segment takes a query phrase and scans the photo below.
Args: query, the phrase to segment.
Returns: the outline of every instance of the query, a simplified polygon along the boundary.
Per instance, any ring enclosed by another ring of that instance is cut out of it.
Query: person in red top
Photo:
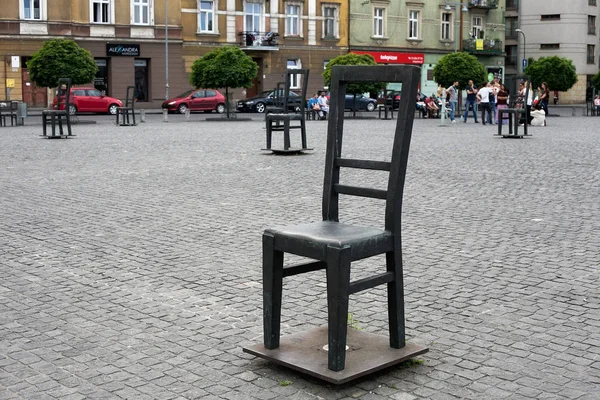
[[[509,92],[509,91],[505,86],[504,84],[500,84],[500,88],[497,94],[497,109],[499,110],[504,108],[508,108]],[[502,121],[498,120],[497,119],[496,123],[508,124],[508,114],[504,115]]]

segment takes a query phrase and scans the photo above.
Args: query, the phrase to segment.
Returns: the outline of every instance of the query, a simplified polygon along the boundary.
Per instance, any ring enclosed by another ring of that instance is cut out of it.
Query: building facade
[[[504,78],[504,16],[503,1],[495,0],[474,0],[459,2],[415,0],[402,1],[384,0],[350,0],[350,51],[375,55],[377,62],[386,64],[393,63],[422,65],[421,91],[427,95],[437,91],[437,84],[433,81],[432,70],[441,57],[454,51],[466,51],[476,56],[493,76]]]
[[[535,59],[554,55],[572,60],[576,68],[578,81],[574,87],[567,92],[559,93],[560,103],[581,103],[585,101],[586,96],[591,94],[590,78],[598,72],[600,63],[598,52],[600,44],[597,23],[600,13],[600,8],[595,0],[582,0],[566,2],[557,0],[506,0],[507,4],[506,25],[506,34],[507,38],[506,49],[507,63],[510,73],[516,75],[522,73],[523,64],[522,60],[531,58]],[[515,32],[518,28],[522,32]]]

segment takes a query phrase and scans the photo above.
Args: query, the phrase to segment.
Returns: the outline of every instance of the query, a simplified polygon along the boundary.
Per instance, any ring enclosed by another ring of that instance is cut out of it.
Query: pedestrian
[[[325,92],[321,92],[321,95],[318,100],[318,104],[320,109],[319,114],[319,119],[321,120],[326,119],[329,111],[329,107],[327,98]]]
[[[594,106],[596,111],[596,115],[599,115],[600,111],[600,95],[596,95],[594,101]]]
[[[496,124],[502,124],[506,125],[508,122],[508,116],[507,113],[505,118],[504,115],[501,121],[499,112],[502,109],[508,108],[509,100],[509,91],[504,84],[500,84],[500,88],[496,96],[497,104],[497,117]]]
[[[495,79],[494,80],[491,84],[490,89],[490,103],[492,119],[488,122],[493,123],[491,124],[497,123],[497,94],[499,90],[499,85]]]
[[[449,98],[450,110],[450,114],[449,112],[451,123],[456,123],[455,118],[455,114],[457,106],[458,100],[458,92],[459,82],[457,79],[446,91],[446,93]]]
[[[314,120],[316,118],[314,115],[319,113],[320,109],[318,102],[319,97],[317,93],[315,93],[308,101],[307,106],[308,110],[310,110]]]
[[[466,99],[465,110],[463,118],[465,124],[467,122],[468,116],[469,106],[471,106],[473,113],[474,123],[478,123],[476,111],[477,89],[473,84],[473,80],[469,80],[466,89],[467,94]]]
[[[540,94],[539,100],[541,104],[541,109],[545,112],[545,116],[549,115],[548,114],[548,105],[550,92],[548,86],[547,82],[543,82],[540,91],[539,96]],[[546,119],[544,119],[544,126],[546,126]]]
[[[486,121],[493,121],[491,112],[490,100],[491,88],[491,84],[488,82],[485,86],[479,89],[477,93],[477,98],[480,102],[481,106],[481,110],[482,124],[486,126]],[[493,122],[491,123],[493,126]]]

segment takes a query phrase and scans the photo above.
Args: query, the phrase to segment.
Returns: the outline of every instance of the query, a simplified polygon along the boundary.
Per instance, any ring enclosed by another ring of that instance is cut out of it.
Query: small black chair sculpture
[[[122,126],[133,126],[137,125],[135,117],[135,97],[136,91],[135,86],[128,86],[126,92],[126,96],[125,107],[117,107],[116,118],[116,124]],[[119,123],[119,116],[122,115],[122,121],[123,122]],[[129,119],[131,115],[131,120]]]
[[[383,98],[383,103],[378,106],[378,110],[379,118],[387,120],[390,119],[394,119],[394,109],[393,105],[395,96],[397,91],[391,90],[385,90]],[[381,117],[383,112],[383,118]]]
[[[263,235],[263,296],[264,348],[261,344],[243,349],[247,352],[334,383],[339,384],[400,362],[419,354],[426,353],[427,349],[405,339],[403,272],[401,246],[401,216],[403,192],[414,114],[415,101],[421,70],[413,66],[335,66],[332,70],[331,86],[332,94],[328,130],[323,193],[323,220],[315,223],[266,230]],[[402,82],[404,95],[401,99],[390,162],[346,158],[341,155],[344,126],[344,102],[347,83],[360,81],[375,82]],[[283,277],[326,269],[328,316],[328,330],[318,329],[285,337],[280,349],[280,330]],[[355,330],[348,331],[347,323],[349,295],[376,286],[387,283],[389,330],[389,346],[385,337]],[[359,196],[385,200],[385,229],[351,225],[339,222],[339,195]],[[354,168],[389,172],[387,190],[350,186],[340,183],[341,168]],[[386,254],[386,271],[354,282],[350,281],[351,262],[380,254]],[[289,253],[315,260],[302,264],[284,267],[284,253]],[[352,360],[351,365],[346,369],[346,349],[348,343]],[[322,349],[323,343],[328,345],[327,357]]]
[[[62,138],[74,136],[71,130],[70,100],[71,90],[71,78],[60,78],[58,84],[57,93],[56,91],[57,102],[55,108],[48,110],[43,110],[42,114],[43,132],[42,137],[51,138]],[[51,135],[47,135],[47,124],[51,123]],[[63,129],[63,121],[66,124],[67,130],[66,136]],[[56,128],[57,124],[59,128],[59,134],[56,133]]]
[[[527,101],[529,94],[530,81],[526,77],[524,81],[525,85],[525,91],[523,96],[516,96],[508,108],[497,109],[498,129],[497,135],[499,136],[506,137],[521,138],[528,135],[528,124]],[[503,120],[505,113],[508,117],[508,133],[502,133]],[[519,134],[519,130],[520,120],[522,117],[526,120],[523,126],[523,133]]]
[[[7,117],[10,121],[10,125],[13,126],[18,124],[17,113],[18,102],[9,100],[0,101],[0,126],[7,126]]]
[[[290,69],[286,71],[286,78],[283,96],[283,111],[280,112],[270,113],[265,116],[266,124],[266,150],[272,151],[276,153],[297,153],[306,150],[311,150],[307,148],[306,131],[306,118],[305,114],[307,87],[308,84],[309,70],[305,69]],[[290,111],[290,107],[296,108],[296,104],[289,104],[290,98],[290,88],[293,74],[302,79],[302,87],[300,101],[298,105],[299,112]],[[283,131],[284,139],[284,148],[275,150],[271,148],[272,136],[272,131]],[[290,129],[300,129],[301,133],[301,148],[291,148],[290,137]],[[291,121],[298,121],[300,125],[291,125]]]

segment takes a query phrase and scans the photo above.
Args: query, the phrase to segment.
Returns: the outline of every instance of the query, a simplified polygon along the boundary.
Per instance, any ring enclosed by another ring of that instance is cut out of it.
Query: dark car
[[[237,111],[242,112],[253,112],[264,113],[267,106],[273,106],[275,102],[275,96],[276,92],[274,91],[266,91],[257,96],[242,100],[237,102]],[[288,103],[289,111],[299,111],[301,106],[302,98],[297,94],[293,92],[289,92]]]
[[[176,111],[183,114],[189,109],[191,111],[199,111],[210,112],[214,110],[218,113],[223,113],[225,110],[225,98],[219,91],[211,89],[199,89],[197,90],[189,90],[171,99],[169,99],[162,103],[162,108],[167,108],[171,113]]]
[[[107,113],[113,115],[117,113],[117,108],[123,106],[122,102],[118,99],[107,96],[97,89],[90,87],[77,87],[71,89],[69,112],[72,115],[79,113]],[[58,102],[58,98],[54,97],[52,108],[56,109]],[[62,106],[64,108],[64,102]]]
[[[363,111],[365,110],[370,112],[375,110],[377,106],[377,100],[360,94],[356,96],[355,100],[354,95],[350,94],[346,94],[345,99],[345,104],[344,109],[354,111]],[[326,92],[326,96],[329,102],[330,100],[330,92]]]

